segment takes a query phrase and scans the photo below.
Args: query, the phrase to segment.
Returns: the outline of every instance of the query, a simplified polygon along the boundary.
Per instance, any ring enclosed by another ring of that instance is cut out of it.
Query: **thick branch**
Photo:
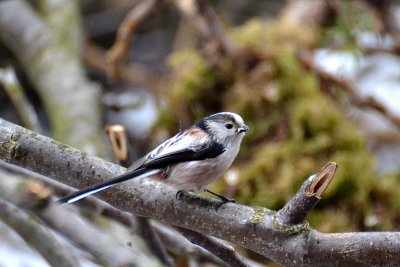
[[[315,231],[311,231],[309,237],[309,254],[307,256],[313,259],[311,263],[320,267],[322,262],[324,266],[398,266],[400,261],[399,251],[400,247],[399,232],[375,232],[355,233],[325,234]]]
[[[250,249],[286,266],[320,266],[322,262],[329,266],[340,266],[359,265],[362,258],[364,265],[375,266],[393,266],[400,261],[400,233],[359,233],[337,234],[323,234],[306,227],[298,227],[294,232],[292,226],[290,231],[275,226],[276,213],[262,208],[255,208],[229,203],[223,205],[217,210],[220,202],[190,194],[185,194],[179,200],[175,197],[177,190],[169,186],[150,179],[138,179],[113,187],[98,195],[120,209],[134,212],[138,215],[157,219],[170,224],[220,238]],[[123,168],[94,157],[89,157],[72,148],[66,146],[46,137],[35,134],[21,127],[0,119],[0,159],[35,171],[55,179],[80,188],[102,181],[123,172]],[[321,258],[331,260],[321,262]],[[385,250],[384,257],[379,253]]]
[[[41,0],[43,1],[38,1],[41,14],[47,25],[49,27],[53,30],[52,32],[57,35],[57,37],[62,44],[73,54],[75,58],[80,58],[83,51],[83,33],[81,12],[79,12],[80,8],[80,0],[71,0],[67,1],[61,0]]]

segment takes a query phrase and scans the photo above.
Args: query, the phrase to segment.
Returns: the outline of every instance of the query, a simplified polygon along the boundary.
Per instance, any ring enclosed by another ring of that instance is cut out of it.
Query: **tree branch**
[[[196,232],[191,230],[179,227],[174,228],[178,231],[194,244],[198,245],[206,249],[213,254],[220,258],[224,262],[226,266],[235,267],[249,267],[248,263],[245,260],[242,256],[235,251],[233,247],[227,245],[220,241],[215,238],[202,234]]]
[[[126,54],[127,54],[132,36],[132,35],[141,22],[154,12],[161,3],[159,0],[145,0],[139,2],[127,15],[119,27],[117,33],[116,39],[114,43],[107,53],[108,69],[108,74],[113,78],[117,76],[119,63]]]
[[[151,91],[155,88],[159,78],[156,74],[147,69],[144,65],[138,63],[134,63],[130,62],[129,64],[122,62],[120,62],[118,66],[118,70],[115,74],[117,78],[129,83],[142,85],[148,87]],[[108,73],[109,69],[106,57],[106,51],[92,42],[86,40],[85,47],[85,52],[83,56],[88,65],[106,74]]]
[[[8,68],[0,69],[0,84],[2,84],[5,91],[13,104],[16,111],[21,121],[27,128],[31,130],[39,133],[43,133],[43,130],[38,118],[38,116],[33,106],[30,102],[26,96],[22,87],[18,80],[18,79],[13,68],[9,67]]]
[[[154,180],[144,178],[131,181],[106,190],[98,195],[119,209],[136,213],[138,215],[157,219],[166,223],[214,236],[234,243],[259,253],[285,266],[320,266],[322,262],[329,266],[341,266],[360,265],[360,259],[364,265],[375,266],[392,266],[400,261],[400,232],[392,233],[382,232],[331,234],[324,234],[307,227],[292,227],[288,230],[275,226],[276,212],[261,208],[256,208],[230,203],[224,204],[217,211],[220,201],[197,196],[191,193],[185,194],[178,200],[175,196],[178,190]],[[34,133],[21,127],[0,119],[0,158],[10,163],[30,169],[70,185],[80,188],[100,182],[123,172],[123,168],[97,158],[88,156],[72,148],[46,137]]]
[[[51,201],[50,194],[50,190],[40,182],[30,179],[8,173],[0,172],[0,195],[16,203],[17,205],[34,213],[46,224],[72,241],[80,247],[90,253],[97,260],[102,264],[109,266],[119,266],[131,264],[135,266],[163,266],[141,248],[140,244],[145,245],[139,241],[137,237],[129,236],[138,245],[127,248],[124,244],[88,222],[67,206],[61,206]]]
[[[17,232],[23,239],[40,253],[52,266],[69,267],[80,266],[79,262],[75,255],[73,254],[60,243],[50,231],[33,216],[26,213],[10,202],[1,198],[0,199],[0,219],[3,221]]]
[[[152,225],[157,232],[168,251],[175,254],[183,256],[189,255],[195,259],[219,264],[223,264],[221,260],[204,249],[191,243],[176,231],[162,224],[152,220]],[[76,203],[77,206],[86,210],[97,216],[99,215],[112,220],[116,221],[132,230],[133,231],[138,232],[139,225],[138,227],[135,214],[133,214],[119,210],[105,202],[97,198],[88,198]],[[26,176],[44,183],[57,196],[70,194],[74,192],[73,188],[42,175],[20,167],[6,163],[0,160],[0,168],[19,175]],[[253,267],[258,265],[252,264]]]
[[[232,59],[240,60],[241,54],[240,49],[233,43],[225,32],[221,22],[215,13],[214,9],[208,5],[205,1],[199,1],[171,0],[171,2],[183,16],[194,28],[199,34],[203,38],[207,41],[206,50],[206,55],[211,63],[216,63],[220,57],[221,54],[227,54]]]
[[[80,0],[71,0],[67,1],[61,0],[43,0],[37,2],[42,16],[47,25],[57,37],[58,40],[73,54],[75,58],[81,58],[83,51],[84,38],[83,36],[82,17],[80,11]]]

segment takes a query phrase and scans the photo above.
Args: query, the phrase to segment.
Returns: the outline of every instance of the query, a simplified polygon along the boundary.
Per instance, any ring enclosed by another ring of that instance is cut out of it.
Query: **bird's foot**
[[[183,190],[178,190],[175,196],[177,200],[178,199],[179,199],[184,195],[185,191]]]
[[[204,189],[204,191],[209,193],[221,199],[222,202],[221,205],[228,202],[231,203],[235,203],[235,200],[231,198],[229,198],[225,196],[214,192],[207,189]]]
[[[178,190],[175,196],[177,198],[175,199],[180,199],[185,195],[190,196],[191,192],[192,194],[193,192],[192,190],[186,191],[188,190]]]

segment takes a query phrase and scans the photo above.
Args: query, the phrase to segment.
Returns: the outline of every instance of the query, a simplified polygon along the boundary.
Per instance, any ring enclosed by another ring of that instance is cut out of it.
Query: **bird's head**
[[[207,132],[211,135],[213,139],[219,143],[223,143],[227,145],[232,145],[237,144],[239,146],[245,134],[249,129],[247,125],[244,122],[241,116],[235,113],[229,112],[220,112],[222,113],[217,113],[210,116],[206,117],[199,121],[196,125],[201,128]]]

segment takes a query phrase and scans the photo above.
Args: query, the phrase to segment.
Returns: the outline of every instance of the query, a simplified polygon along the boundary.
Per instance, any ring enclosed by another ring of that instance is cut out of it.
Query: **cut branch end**
[[[338,165],[334,162],[328,162],[322,169],[318,174],[311,177],[311,183],[307,186],[305,187],[304,191],[307,195],[312,196],[314,196],[318,198],[321,198],[321,196],[326,190],[333,178],[336,171]]]
[[[302,223],[304,222],[307,216],[313,209],[318,202],[332,180],[336,171],[338,165],[333,162],[329,162],[324,166],[318,174],[310,176],[304,183],[300,190],[297,193],[277,214],[277,222],[284,226],[290,226]]]
[[[109,140],[112,147],[113,152],[116,158],[120,161],[125,161],[129,160],[129,155],[128,142],[125,129],[124,126],[120,125],[111,125],[106,127],[106,132]]]

